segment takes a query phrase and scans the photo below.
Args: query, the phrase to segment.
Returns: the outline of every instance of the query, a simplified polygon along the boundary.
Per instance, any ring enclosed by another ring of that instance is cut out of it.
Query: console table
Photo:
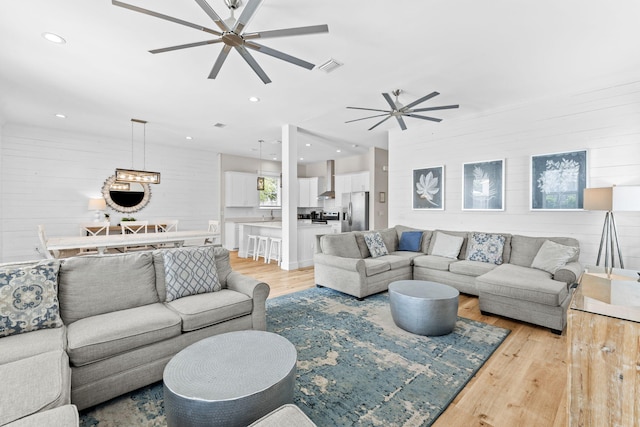
[[[616,269],[610,276],[591,267],[582,276],[569,308],[567,329],[569,346],[568,359],[568,425],[589,427],[614,426],[636,426],[640,415],[640,285],[636,271]]]

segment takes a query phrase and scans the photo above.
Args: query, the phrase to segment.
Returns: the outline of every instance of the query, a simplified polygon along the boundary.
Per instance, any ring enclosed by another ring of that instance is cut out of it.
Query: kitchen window
[[[265,208],[272,209],[281,207],[281,193],[280,180],[279,176],[264,176],[264,190],[259,191],[259,208]]]

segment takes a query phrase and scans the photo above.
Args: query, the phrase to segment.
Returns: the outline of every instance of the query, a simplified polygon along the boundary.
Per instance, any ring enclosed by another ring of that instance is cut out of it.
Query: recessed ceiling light
[[[253,96],[252,96],[247,99],[251,102],[254,102],[255,103],[260,101],[260,98]]]
[[[60,44],[65,44],[66,40],[62,37],[56,34],[48,32],[42,33],[42,37],[49,41],[53,43]]]
[[[54,115],[56,116],[55,117],[62,119],[65,119],[66,117],[66,115],[59,113]]]
[[[339,153],[342,151],[339,149],[337,149],[336,152]]]
[[[302,157],[300,157],[299,160],[301,160],[301,161],[305,159]]]
[[[192,140],[193,138],[190,136],[186,136],[187,141],[188,140]]]
[[[304,144],[308,147],[309,147],[313,144],[309,143]]]
[[[354,148],[357,148],[358,146],[358,144],[352,144],[353,149]]]
[[[271,159],[276,160],[277,160],[277,157],[274,157]]]

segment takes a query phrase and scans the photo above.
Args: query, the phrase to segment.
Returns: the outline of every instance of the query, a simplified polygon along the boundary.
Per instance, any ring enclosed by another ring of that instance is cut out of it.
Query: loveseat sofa
[[[391,228],[370,232],[350,232],[317,236],[314,258],[315,283],[361,298],[387,290],[389,282],[410,279],[431,281],[450,285],[464,293],[478,296],[482,313],[501,315],[546,327],[560,334],[566,325],[566,313],[570,298],[570,288],[578,279],[583,269],[579,261],[579,242],[570,237],[531,237],[501,233],[467,232],[440,230],[424,230],[398,225]]]
[[[0,425],[14,422],[18,425],[77,425],[77,411],[94,405],[162,379],[164,367],[171,357],[185,347],[201,339],[224,332],[251,329],[264,330],[266,326],[265,303],[269,293],[267,284],[232,271],[227,250],[211,246],[204,246],[99,256],[95,255],[0,265],[0,382],[4,391],[0,395]],[[65,416],[57,422],[37,423],[42,417]],[[54,413],[42,412],[54,407]]]

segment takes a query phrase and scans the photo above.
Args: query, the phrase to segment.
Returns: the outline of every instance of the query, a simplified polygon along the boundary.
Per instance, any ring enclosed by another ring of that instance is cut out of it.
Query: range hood
[[[327,189],[323,193],[319,194],[318,199],[335,199],[335,160],[328,160],[326,168],[327,168],[326,173],[326,183]]]

